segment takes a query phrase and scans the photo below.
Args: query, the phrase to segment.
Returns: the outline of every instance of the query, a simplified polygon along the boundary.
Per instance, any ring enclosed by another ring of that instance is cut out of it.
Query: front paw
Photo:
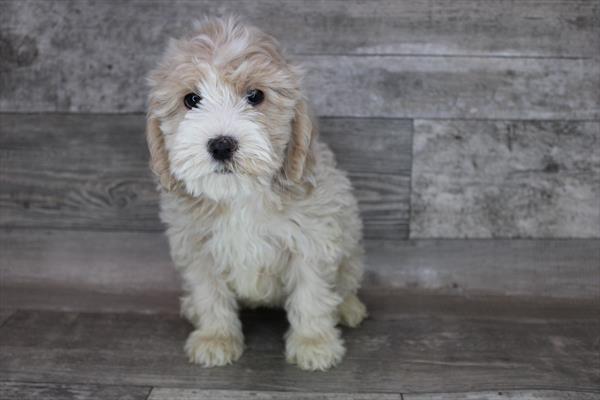
[[[312,371],[319,370],[324,371],[338,364],[344,356],[345,350],[342,339],[339,338],[339,331],[335,330],[335,334],[318,336],[302,336],[292,332],[287,338],[286,343],[286,358],[288,362],[298,365],[299,368]]]
[[[205,333],[200,330],[195,330],[189,336],[185,345],[185,350],[191,363],[199,364],[205,367],[224,366],[238,360],[243,352],[243,337],[240,335],[218,335]]]

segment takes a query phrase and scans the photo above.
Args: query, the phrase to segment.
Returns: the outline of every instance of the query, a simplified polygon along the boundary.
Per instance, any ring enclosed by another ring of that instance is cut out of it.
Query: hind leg
[[[180,315],[188,320],[194,327],[199,328],[200,326],[200,319],[194,306],[193,300],[191,294],[187,293],[180,298]]]
[[[349,294],[338,307],[339,317],[339,321],[342,325],[354,328],[358,326],[364,319],[367,315],[367,311],[365,306],[358,298],[356,294]]]
[[[339,322],[343,325],[350,327],[357,327],[367,315],[367,311],[365,306],[358,298],[356,294],[359,287],[363,272],[362,255],[362,250],[358,247],[353,254],[342,262],[339,268],[337,276],[337,284],[338,292],[342,295],[343,301],[338,307]]]

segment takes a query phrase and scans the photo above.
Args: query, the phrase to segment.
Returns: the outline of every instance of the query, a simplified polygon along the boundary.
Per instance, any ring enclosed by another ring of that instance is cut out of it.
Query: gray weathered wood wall
[[[109,258],[90,263],[82,237],[92,241],[104,240],[107,230],[122,239],[107,244],[117,254],[143,254],[141,239],[163,230],[157,216],[157,198],[148,169],[143,131],[146,94],[145,75],[153,66],[169,38],[187,32],[193,21],[206,15],[236,14],[278,37],[293,59],[306,67],[306,93],[319,114],[323,139],[332,146],[342,167],[348,170],[358,196],[370,250],[383,248],[379,241],[402,243],[397,251],[380,258],[376,250],[367,256],[380,267],[367,275],[372,282],[389,280],[394,286],[522,294],[594,297],[598,293],[598,282],[587,278],[598,274],[596,262],[600,226],[600,0],[447,1],[273,0],[176,0],[172,1],[8,0],[0,2],[0,223],[3,253],[20,259],[0,263],[3,278],[26,286],[54,276],[63,285],[66,277],[80,277],[63,257],[68,251],[90,266],[97,287],[110,287],[116,277],[128,283],[120,261]],[[463,267],[477,273],[461,271],[461,259],[445,259],[443,251],[461,254],[472,245],[438,242],[440,238],[558,239],[554,241],[497,242],[488,249],[497,255],[516,250],[517,256],[496,259],[508,264],[492,289],[489,272],[492,266],[485,255],[471,254]],[[160,271],[169,260],[163,253],[145,264],[156,278],[131,284],[138,289],[177,286],[173,276]],[[557,274],[541,283],[519,286],[520,279],[534,279],[536,265]],[[563,260],[550,265],[535,262],[535,253],[548,251],[549,259]],[[35,259],[60,270],[57,274],[36,270]],[[411,253],[417,247],[440,255],[436,260]],[[391,265],[395,257],[413,259],[400,270]],[[72,248],[55,240],[62,234],[72,239]],[[32,253],[8,250],[24,244]],[[566,259],[583,251],[582,259],[569,263]],[[574,245],[562,239],[590,238]],[[519,254],[534,262],[515,262]],[[100,254],[100,242],[89,245]]]
[[[376,1],[258,1],[56,1],[29,0],[1,2],[1,89],[0,93],[2,176],[2,226],[157,230],[156,199],[147,171],[141,115],[126,115],[144,112],[146,93],[144,78],[170,37],[184,33],[198,17],[234,13],[276,35],[294,59],[307,67],[306,91],[322,118],[323,137],[336,149],[342,166],[349,170],[359,196],[368,238],[392,239],[438,237],[600,237],[600,25],[599,1]]]

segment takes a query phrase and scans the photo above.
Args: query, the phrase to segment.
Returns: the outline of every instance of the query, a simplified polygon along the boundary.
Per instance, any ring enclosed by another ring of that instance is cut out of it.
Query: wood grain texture
[[[144,136],[145,123],[143,115],[103,116],[79,115],[26,115],[0,114],[0,225],[14,227],[95,227],[99,229],[121,229],[158,230],[162,228],[158,218],[157,194],[148,165],[148,152]]]
[[[15,309],[5,308],[0,308],[0,329],[8,319],[15,313]],[[7,307],[7,305],[3,304],[2,303],[2,307]],[[2,297],[4,296],[0,296],[0,300]]]
[[[322,115],[366,116],[513,118],[591,118],[598,115],[598,63],[588,59],[595,56],[600,45],[600,7],[596,1],[506,1],[490,2],[466,1],[398,2],[389,0],[378,2],[376,7],[358,0],[303,1],[233,1],[119,2],[14,0],[1,3],[2,40],[0,110],[25,112],[40,111],[139,112],[145,109],[145,75],[155,64],[169,37],[186,33],[194,20],[205,15],[239,14],[272,33],[309,68],[309,97]],[[368,102],[354,93],[369,93]],[[386,57],[405,53],[408,57]],[[336,57],[351,54],[360,57]]]
[[[600,122],[532,121],[482,121],[416,120],[415,124],[412,179],[411,222],[411,238],[439,238],[558,237],[569,238],[577,237],[600,238]]]
[[[595,354],[600,323],[594,314],[583,320],[533,320],[454,317],[450,314],[407,316],[403,319],[387,321],[367,320],[361,328],[344,331],[348,351],[343,363],[325,374],[304,372],[284,362],[282,337],[288,326],[282,314],[268,313],[243,318],[247,350],[237,364],[223,368],[206,369],[188,364],[181,348],[191,327],[176,316],[120,314],[86,314],[19,311],[0,332],[3,350],[0,354],[0,374],[4,380],[15,381],[95,384],[130,385],[208,389],[225,389],[235,385],[236,390],[299,391],[309,389],[318,392],[377,392],[444,392],[530,390],[600,391],[600,367]]]
[[[1,285],[33,285],[55,287],[93,288],[98,291],[118,293],[137,292],[153,292],[166,290],[177,291],[180,286],[170,258],[166,236],[160,232],[153,233],[137,232],[110,232],[47,230],[19,230],[2,230],[0,244],[1,253],[0,264]]]
[[[150,391],[150,387],[134,387],[88,385],[66,384],[38,383],[8,382],[0,382],[0,397],[4,400],[109,400],[146,400]]]
[[[557,298],[522,296],[510,296],[483,294],[470,294],[466,296],[419,289],[398,289],[391,287],[371,287],[367,285],[360,290],[359,297],[366,304],[370,319],[383,321],[396,320],[404,320],[408,317],[439,315],[452,315],[458,317],[483,317],[504,320],[522,319],[531,321],[550,320],[562,320],[565,324],[569,320],[582,320],[600,312],[600,303],[598,298]],[[127,292],[101,291],[88,287],[83,287],[44,285],[22,285],[10,284],[0,286],[0,312],[8,310],[12,318],[16,306],[21,310],[108,313],[130,313],[180,315],[179,303],[180,291],[171,290],[133,291]],[[267,310],[254,310],[243,309],[242,315],[264,314]],[[273,310],[274,313],[282,313],[282,310]]]
[[[373,399],[390,400],[498,400],[598,400],[598,393],[573,392],[540,390],[520,391],[482,392],[424,394],[385,394],[381,393],[371,394],[329,393],[302,393],[280,392],[255,392],[233,391],[221,391],[194,389],[168,389],[154,388],[148,400],[235,400],[325,400],[369,400]]]
[[[318,56],[297,56],[295,60],[304,65],[307,71],[305,83],[308,98],[319,116],[349,117],[498,119],[591,119],[600,117],[600,96],[596,89],[600,84],[600,64],[594,59],[509,58],[400,56]],[[5,84],[4,99],[0,98],[0,110],[22,112],[51,111],[127,113],[145,111],[144,75],[137,70],[136,79],[124,76],[113,82],[100,74],[85,76],[69,84],[69,79],[74,79],[72,73],[62,82],[54,82],[55,78],[44,79],[30,71],[21,76],[11,77]],[[54,93],[60,93],[65,99],[52,98]],[[39,81],[48,82],[40,86]],[[7,71],[21,71],[13,68]]]
[[[175,289],[136,291],[124,292],[118,283],[108,290],[101,290],[95,287],[75,286],[68,284],[55,285],[43,283],[37,284],[18,284],[8,281],[0,286],[0,310],[5,307],[11,309],[61,311],[103,312],[107,313],[112,312],[121,313],[125,312],[142,313],[158,313],[179,314],[180,305],[179,298],[181,294],[179,287]]]
[[[522,296],[549,298],[600,299],[600,240],[426,240],[389,242],[391,241],[366,241],[366,273],[363,287],[432,291],[440,294]],[[3,255],[0,259],[0,287],[45,287],[65,290],[69,287],[103,293],[147,295],[164,293],[169,298],[179,291],[179,282],[170,259],[166,238],[161,232],[114,232],[20,229],[11,230],[3,229],[0,233],[0,249]],[[25,302],[30,292],[24,290],[20,299]],[[161,302],[152,306],[161,309]]]
[[[416,118],[503,119],[592,119],[600,117],[600,95],[596,88],[600,87],[600,64],[597,60],[551,59],[505,59],[448,57],[344,56],[311,56],[303,59],[308,72],[306,79],[307,94],[320,115],[335,116]]]
[[[102,2],[66,0],[50,3],[43,0],[5,0],[2,5],[4,17],[1,21],[10,33],[39,37],[43,31],[48,36],[37,43],[38,51],[65,50],[61,39],[75,38],[70,54],[94,48],[106,51],[105,55],[126,62],[133,59],[141,65],[160,50],[157,46],[164,45],[168,38],[187,33],[194,20],[207,15],[216,16],[235,14],[275,35],[291,53],[346,54],[407,54],[590,57],[596,53],[600,44],[599,33],[600,10],[597,2],[584,0],[574,1],[523,0],[518,2],[500,1],[483,3],[471,0],[448,1],[438,0],[423,2],[386,0],[377,2],[377,8],[358,0],[329,0],[316,2],[311,0],[255,0],[249,1],[221,0],[132,1],[126,2],[111,0]],[[18,53],[8,53],[13,56],[9,61],[29,61]],[[136,55],[129,52],[133,48],[141,50]]]
[[[0,114],[0,226],[10,227],[62,228],[157,231],[164,229],[158,218],[158,198],[148,166],[148,157],[144,134],[144,119],[143,115],[43,114]],[[348,171],[354,185],[365,224],[366,238],[402,239],[408,236],[412,122],[404,120],[350,119],[327,118],[321,121],[321,137],[334,148],[340,167]]]
[[[402,400],[401,394],[388,394],[378,393],[374,394],[362,393],[303,393],[267,391],[262,391],[258,392],[254,391],[218,390],[181,389],[156,388],[152,390],[149,400],[380,400]]]
[[[600,299],[600,240],[413,240],[400,243],[367,242],[367,264],[373,268],[367,270],[367,281],[374,285],[419,290],[431,290],[439,293],[464,295],[485,294],[515,296],[527,296]]]
[[[403,394],[403,400],[594,400],[598,399],[599,393],[572,392],[562,391],[538,390],[529,390],[527,391],[506,391],[484,392],[458,393],[413,394]]]
[[[339,166],[348,172],[357,196],[362,217],[365,237],[369,239],[405,239],[408,235],[408,223],[410,196],[410,177],[412,161],[412,122],[404,120],[345,118],[321,118],[320,123],[321,137],[332,149],[336,155]]]

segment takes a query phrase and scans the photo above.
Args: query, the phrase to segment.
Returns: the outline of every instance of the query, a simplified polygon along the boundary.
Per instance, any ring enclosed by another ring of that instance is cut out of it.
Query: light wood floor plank
[[[455,393],[416,394],[403,394],[403,400],[598,400],[600,393],[569,392],[563,391],[533,390],[530,391],[505,391],[483,392]]]
[[[523,391],[483,392],[416,394],[411,393],[402,395],[398,394],[372,393],[309,393],[266,391],[210,390],[177,388],[153,388],[147,400],[310,400],[440,400],[594,400],[598,398],[598,393],[592,393],[539,390]],[[111,386],[68,384],[5,382],[0,382],[0,397],[5,400],[103,400],[107,399],[124,400],[146,399],[150,388],[130,386]]]
[[[19,311],[0,332],[3,350],[0,354],[0,376],[5,380],[15,381],[129,385],[215,389],[235,388],[239,390],[295,391],[308,389],[318,392],[436,392],[499,391],[519,389],[582,391],[600,391],[600,370],[595,353],[600,322],[595,315],[586,319],[552,320],[493,319],[482,317],[454,317],[450,315],[407,315],[403,318],[390,321],[368,320],[358,329],[344,331],[348,351],[345,360],[340,366],[326,373],[304,372],[284,362],[282,337],[288,326],[281,313],[260,313],[246,316],[243,321],[247,349],[239,362],[229,367],[210,369],[189,365],[181,347],[191,327],[176,316],[120,314],[89,314]]]
[[[518,400],[598,400],[599,393],[572,392],[540,390],[518,391],[470,392],[463,393],[403,394],[364,393],[360,394],[348,393],[305,393],[283,392],[249,392],[228,390],[224,391],[193,389],[154,388],[148,400],[245,400],[249,399],[262,400],[372,400],[380,399],[385,400]]]
[[[214,390],[184,389],[154,388],[148,400],[402,400],[401,394],[365,393],[308,393],[265,391],[259,391]]]
[[[0,382],[0,398],[4,400],[145,400],[150,392],[150,387],[89,385],[67,384],[37,383],[9,382]]]

